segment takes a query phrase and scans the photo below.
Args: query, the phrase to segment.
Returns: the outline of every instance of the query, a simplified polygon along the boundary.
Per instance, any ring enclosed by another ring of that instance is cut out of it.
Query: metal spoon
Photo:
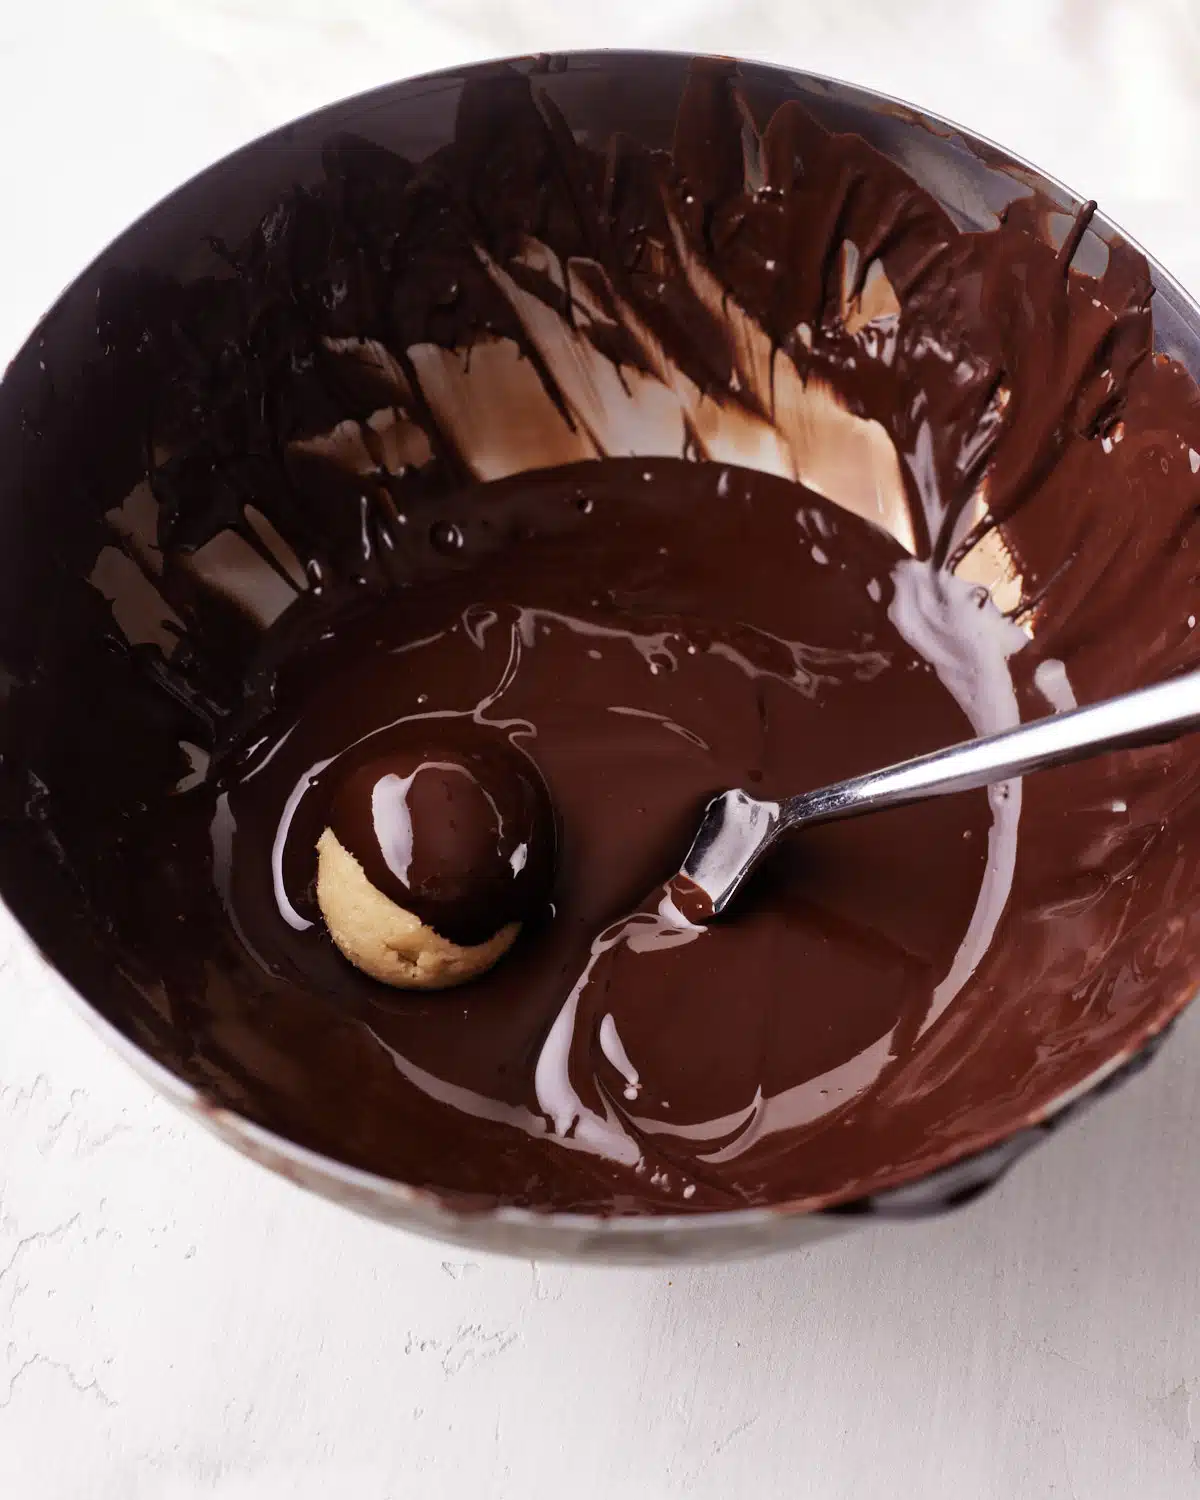
[[[980,787],[1114,750],[1172,740],[1200,727],[1200,671],[1193,671],[1165,682],[936,752],[778,802],[761,801],[738,789],[724,792],[708,803],[691,847],[671,886],[672,899],[690,920],[702,922],[723,913],[745,880],[784,833]]]

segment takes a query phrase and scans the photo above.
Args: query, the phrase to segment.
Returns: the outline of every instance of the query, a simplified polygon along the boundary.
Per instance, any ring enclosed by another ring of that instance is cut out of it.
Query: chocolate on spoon
[[[688,854],[670,885],[673,901],[688,919],[701,924],[724,913],[748,877],[785,833],[998,783],[1029,773],[1075,762],[1111,751],[1172,740],[1200,728],[1200,670],[993,735],[975,739],[777,802],[755,799],[740,789],[723,792],[708,803]]]

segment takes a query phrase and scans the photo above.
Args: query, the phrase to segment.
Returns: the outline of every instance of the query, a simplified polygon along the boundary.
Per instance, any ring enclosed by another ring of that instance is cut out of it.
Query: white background
[[[929,1226],[877,1228],[773,1261],[699,1271],[606,1271],[468,1258],[358,1220],[267,1175],[185,1123],[120,1065],[70,1012],[8,921],[0,917],[0,1496],[5,1500],[279,1500],[515,1497],[562,1500],[785,1496],[792,1500],[1175,1500],[1200,1491],[1200,1013],[1191,1016],[1150,1072],[1042,1151],[977,1207]],[[66,282],[139,211],[215,156],[300,112],[390,78],[486,55],[578,45],[655,45],[756,55],[853,78],[964,120],[1092,195],[1189,285],[1200,289],[1200,9],[1195,0],[613,0],[582,6],[539,0],[0,0],[0,363]]]

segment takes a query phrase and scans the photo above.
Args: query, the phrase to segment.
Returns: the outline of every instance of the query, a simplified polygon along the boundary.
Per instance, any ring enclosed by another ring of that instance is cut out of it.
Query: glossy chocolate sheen
[[[257,208],[258,228],[188,245],[188,276],[154,275],[130,255],[100,288],[101,357],[81,375],[19,371],[21,521],[37,559],[0,599],[6,671],[0,871],[7,897],[57,962],[140,1044],[224,1105],[337,1159],[437,1191],[453,1204],[652,1214],[847,1200],[912,1178],[1010,1134],[1146,1038],[1185,1001],[1200,957],[1200,754],[1193,742],[1139,750],[981,793],[813,831],[771,859],[728,919],[697,930],[666,891],[707,797],[730,786],[778,797],[1197,665],[1200,396],[1187,372],[1154,350],[1149,277],[1142,259],[1018,194],[991,229],[963,232],[929,194],[857,136],[832,133],[758,70],[660,60],[621,107],[551,71],[498,68],[461,87],[450,142],[409,158],[377,140],[330,134],[304,186]],[[449,744],[527,764],[553,802],[559,842],[549,896],[494,971],[456,992],[398,996],[353,971],[323,932],[313,890],[316,839],[331,817],[369,860],[368,789]],[[253,202],[267,143],[224,168],[228,200]],[[641,120],[671,89],[679,92],[673,136]],[[445,110],[434,87],[397,130]],[[195,203],[160,211],[178,238]]]
[[[314,1073],[339,1094],[339,1129],[357,1135],[373,1167],[408,1176],[436,1166],[446,1185],[526,1202],[540,1197],[535,1181],[594,1203],[716,1205],[754,1195],[754,1165],[708,1173],[699,1157],[733,1126],[674,1141],[670,1130],[738,1114],[759,1089],[774,1097],[860,1058],[906,1018],[914,1024],[969,921],[988,837],[984,795],[902,813],[791,849],[769,870],[736,919],[706,933],[657,928],[654,909],[706,800],[724,785],[747,784],[769,797],[963,737],[971,727],[930,668],[889,626],[887,580],[900,549],[878,530],[779,478],[674,459],[634,459],[545,471],[453,497],[437,510],[462,526],[463,548],[444,562],[410,526],[394,560],[413,582],[297,651],[276,682],[275,709],[211,784],[182,797],[168,821],[176,865],[205,864],[215,796],[230,824],[228,908],[258,959],[257,985],[290,1054],[312,1061],[297,1095],[279,1100],[299,1129]],[[396,998],[353,972],[330,945],[310,897],[315,845],[339,771],[337,755],[369,753],[372,742],[446,726],[527,747],[545,778],[563,831],[552,916],[531,925],[491,974],[445,996]],[[596,1154],[547,1145],[540,1115],[556,1098],[546,1040],[580,976],[590,970],[571,1028],[571,1078],[585,1122],[611,1111],[623,1126]],[[267,855],[289,805],[279,870],[285,907],[313,924],[298,932],[282,914]],[[330,1047],[330,1021],[355,1016],[358,1045],[344,1066]],[[837,992],[838,1026],[812,1024],[818,995]],[[380,1113],[410,1126],[378,1135]],[[635,926],[606,946],[630,915]]]

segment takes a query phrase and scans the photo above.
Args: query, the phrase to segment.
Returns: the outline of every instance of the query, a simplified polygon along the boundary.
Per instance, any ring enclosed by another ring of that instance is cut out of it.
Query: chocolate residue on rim
[[[273,203],[249,238],[212,243],[207,272],[183,282],[137,270],[108,278],[99,312],[104,358],[63,396],[20,369],[22,525],[37,571],[6,605],[2,872],[7,897],[63,970],[143,1046],[226,1106],[336,1158],[441,1192],[455,1204],[652,1213],[845,1199],[911,1178],[1004,1136],[1140,1039],[1183,1001],[1200,956],[1200,759],[1194,744],[1147,748],[978,794],[815,831],[769,863],[734,919],[699,932],[664,891],[708,797],[730,785],[777,797],[1198,664],[1193,526],[1200,501],[1200,396],[1184,369],[1152,351],[1149,275],[1140,256],[1111,246],[1101,275],[1080,271],[1088,208],[1071,231],[1036,196],[1017,199],[994,229],[966,233],[895,164],[724,62],[690,68],[669,149],[562,116],[548,80],[502,68],[463,84],[452,143],[415,162],[359,137],[324,141],[321,178]],[[563,838],[552,902],[491,974],[452,995],[396,997],[349,969],[322,932],[311,882],[340,762],[433,717],[463,722],[545,776]],[[45,533],[65,477],[105,486],[52,548]],[[35,582],[43,592],[35,637],[11,614]],[[250,182],[261,145],[221,171]],[[60,450],[73,432],[88,461],[70,469]]]

